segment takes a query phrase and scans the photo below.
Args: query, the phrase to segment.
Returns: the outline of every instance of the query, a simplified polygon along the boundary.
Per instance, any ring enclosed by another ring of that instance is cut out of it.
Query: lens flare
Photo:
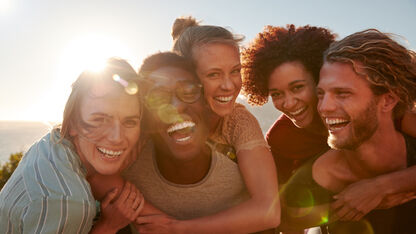
[[[118,74],[114,74],[112,78],[113,78],[113,80],[121,84],[124,88],[126,93],[133,95],[137,93],[138,91],[138,86],[135,82],[129,81],[131,82],[128,82],[120,77]]]

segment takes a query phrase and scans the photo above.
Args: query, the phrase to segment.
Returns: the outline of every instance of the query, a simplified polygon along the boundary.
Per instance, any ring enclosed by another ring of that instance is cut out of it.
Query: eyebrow
[[[107,114],[102,112],[94,112],[93,114],[92,112],[90,116],[104,116],[109,118],[113,118],[113,116]],[[131,115],[124,118],[129,118],[129,119],[133,118],[137,118],[140,119],[140,114],[133,114],[135,115]]]

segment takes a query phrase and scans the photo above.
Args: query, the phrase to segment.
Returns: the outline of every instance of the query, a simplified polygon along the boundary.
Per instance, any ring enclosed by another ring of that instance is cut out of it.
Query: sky
[[[192,15],[203,24],[223,26],[237,34],[244,35],[245,39],[242,45],[246,46],[266,25],[283,26],[287,24],[320,26],[328,28],[342,38],[352,33],[369,28],[376,28],[384,32],[394,33],[403,37],[402,43],[409,49],[416,50],[416,31],[414,27],[416,20],[416,0],[369,0],[365,1],[355,0],[344,1],[330,0],[260,0],[256,1],[236,0],[185,1],[181,0],[171,1],[153,0],[149,1],[133,0],[0,0],[0,120],[55,121],[61,121],[64,106],[70,91],[70,86],[84,68],[91,66],[108,57],[115,56],[126,59],[137,69],[145,57],[156,52],[170,50],[172,45],[171,27],[176,17]]]

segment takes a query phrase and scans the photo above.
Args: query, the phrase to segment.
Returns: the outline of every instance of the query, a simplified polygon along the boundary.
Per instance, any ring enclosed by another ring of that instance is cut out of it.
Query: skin
[[[151,134],[156,146],[158,167],[163,176],[172,182],[182,184],[191,184],[199,181],[205,176],[209,169],[210,165],[210,154],[205,145],[206,138],[208,133],[204,121],[203,115],[205,111],[204,105],[201,100],[189,104],[183,102],[174,95],[177,82],[188,80],[193,82],[195,79],[191,74],[181,69],[173,67],[164,67],[153,72],[149,77],[154,83],[152,90],[166,90],[170,91],[172,95],[172,101],[162,108],[170,108],[175,111],[166,112],[159,110],[155,110],[151,111],[152,118],[149,121],[155,130]],[[168,132],[171,127],[177,127],[186,122],[194,124],[193,129],[185,132],[176,131]]]
[[[317,98],[315,88],[316,85],[310,72],[309,73],[300,62],[295,61],[293,62],[286,62],[276,67],[271,74],[269,78],[268,89],[274,105],[276,109],[277,109],[286,115],[293,123],[293,124],[299,128],[303,128],[311,131],[326,134],[326,130],[323,125],[316,110]]]
[[[240,69],[241,71],[240,57],[238,48],[232,45],[219,43],[209,43],[194,49],[193,56],[195,59],[197,66],[197,73],[204,88],[204,95],[207,102],[212,111],[218,116],[223,117],[231,113],[235,102],[240,91],[242,83]]]
[[[87,169],[87,176],[97,173],[105,175],[110,175],[120,172],[125,162],[129,157],[132,151],[136,146],[140,133],[140,103],[136,96],[129,95],[121,91],[111,83],[100,84],[100,87],[94,86],[89,95],[82,99],[80,108],[81,118],[84,122],[92,126],[87,134],[83,128],[72,128],[69,133],[73,138],[73,142],[82,162]],[[103,94],[94,92],[96,88],[103,88],[108,91]],[[107,152],[103,154],[103,150]]]
[[[368,183],[370,179],[376,177],[375,182],[383,177],[378,175],[393,171],[406,171],[408,177],[415,173],[413,168],[403,170],[406,166],[406,150],[403,136],[396,131],[391,116],[394,108],[398,101],[397,97],[390,92],[376,97],[372,92],[366,80],[354,72],[350,64],[336,63],[325,63],[321,70],[321,77],[317,89],[319,101],[318,110],[328,129],[332,143],[340,148],[339,150],[331,149],[316,160],[312,168],[313,179],[321,186],[333,192],[341,192],[338,197],[345,197],[342,191],[350,185],[357,186],[378,184],[373,181]],[[334,216],[330,217],[330,222],[340,219],[356,221],[386,200],[386,196],[390,189],[385,192],[373,187],[365,187],[365,197],[361,200],[368,204],[361,204],[357,207],[338,206]],[[378,122],[377,126],[370,136],[363,138],[358,137],[354,126],[358,121],[362,121],[362,117],[372,121]],[[320,216],[321,209],[325,204],[318,207],[313,207],[309,214],[301,218],[295,218],[289,217],[289,222],[301,229],[309,226],[308,221]],[[390,197],[395,202],[403,203],[402,198]],[[333,120],[338,120],[338,125],[334,124]],[[374,195],[370,199],[369,194]],[[388,179],[393,175],[389,174]],[[382,187],[386,186],[383,182]],[[371,109],[371,113],[367,112]]]
[[[213,215],[190,220],[176,220],[166,215],[160,215],[142,216],[138,218],[139,228],[139,233],[230,233],[253,232],[277,226],[279,221],[280,209],[279,199],[277,197],[277,186],[276,173],[270,152],[264,147],[255,147],[256,154],[243,150],[239,156],[239,166],[248,190],[251,195],[250,199],[236,206]],[[157,156],[157,161],[159,169],[164,177],[172,182],[185,184],[200,181],[206,174],[209,168],[209,163],[201,146],[197,147],[203,152],[194,156],[187,154],[186,158],[184,153],[177,151],[176,148],[183,147],[170,138],[177,138],[166,135],[165,127],[160,118],[153,117],[160,127],[156,138],[160,145],[158,154],[163,154],[167,157],[161,157]],[[183,115],[190,115],[194,121],[192,112],[200,113],[201,103],[189,104],[184,104],[173,98],[172,105],[178,108],[178,114]],[[179,76],[170,77],[171,80],[181,77],[186,77],[185,75]],[[209,135],[206,132],[204,140]],[[263,168],[259,171],[257,168]],[[194,161],[198,158],[198,162]]]
[[[110,177],[116,176],[126,164],[139,138],[140,130],[140,105],[137,96],[129,95],[111,82],[102,82],[94,85],[91,89],[88,95],[82,98],[80,106],[80,114],[83,121],[90,126],[88,130],[84,128],[72,128],[69,133],[73,138],[73,142],[83,164],[87,169],[87,179],[90,183],[93,193],[96,186],[102,186],[104,180],[100,180],[101,176],[106,175]],[[135,187],[128,183],[123,187],[109,192],[106,196],[102,195],[101,200],[102,215],[91,231],[91,233],[114,233],[135,219],[141,211],[144,204],[143,197]]]

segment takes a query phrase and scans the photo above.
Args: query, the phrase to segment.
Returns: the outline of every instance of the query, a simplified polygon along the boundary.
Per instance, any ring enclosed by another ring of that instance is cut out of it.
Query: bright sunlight
[[[61,56],[57,73],[57,77],[52,85],[53,89],[47,94],[43,98],[39,103],[41,106],[37,106],[37,108],[44,117],[48,116],[49,118],[57,116],[59,121],[61,118],[65,103],[71,91],[71,85],[84,69],[93,70],[98,70],[104,67],[107,58],[116,56],[130,61],[130,59],[135,57],[130,55],[131,51],[115,38],[102,35],[89,34],[71,40],[64,49]]]

